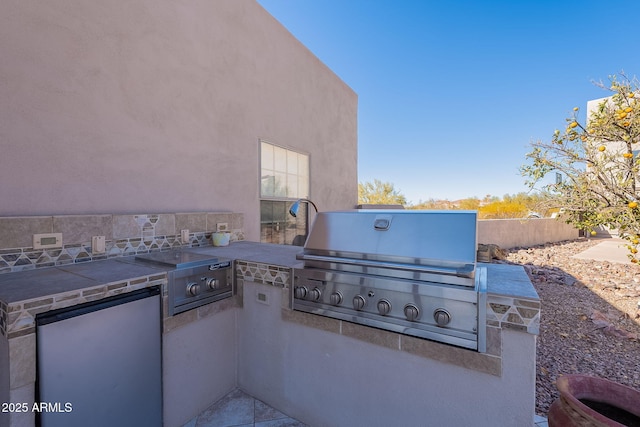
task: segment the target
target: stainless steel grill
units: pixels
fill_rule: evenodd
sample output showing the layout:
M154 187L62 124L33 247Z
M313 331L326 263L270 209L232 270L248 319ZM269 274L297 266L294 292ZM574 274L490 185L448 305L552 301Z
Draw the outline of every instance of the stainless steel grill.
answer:
M304 268L295 270L291 298L293 309L330 317L468 348L484 352L486 345L485 331L486 311L486 270L476 266L477 234L477 213L472 211L385 211L356 211L322 212L317 214L303 251L297 258L304 261Z

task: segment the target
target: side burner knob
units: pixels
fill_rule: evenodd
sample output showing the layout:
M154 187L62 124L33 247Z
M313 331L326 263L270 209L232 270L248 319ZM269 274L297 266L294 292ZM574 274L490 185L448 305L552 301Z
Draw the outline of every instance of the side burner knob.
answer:
M309 293L308 299L313 301L317 301L320 299L321 295L321 291L320 289L316 287L317 288L312 289Z
M385 299L382 299L378 301L377 306L378 312L382 315L387 315L391 310L391 305L389 301Z
M186 289L188 297L189 296L197 296L200 292L200 285L197 283L188 283Z
M366 301L364 297L360 295L356 295L353 299L353 306L355 310L361 310L365 307L366 303Z
M404 306L404 313L406 317L409 321L414 321L418 319L420 314L420 312L418 308L415 304L410 303Z
M451 318L451 316L449 312L441 308L439 308L434 311L433 317L437 325L441 327L445 326L450 322Z
M330 304L337 306L341 304L343 299L343 298L342 294L338 291L331 293L329 300L330 299Z
M307 294L307 288L303 286L297 286L299 287L295 287L294 294L295 298L300 299L304 299Z

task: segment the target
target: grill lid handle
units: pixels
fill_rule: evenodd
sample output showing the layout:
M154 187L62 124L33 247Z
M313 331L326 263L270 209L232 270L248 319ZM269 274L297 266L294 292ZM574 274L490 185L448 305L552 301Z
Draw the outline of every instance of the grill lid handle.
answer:
M381 216L376 216L374 220L374 228L375 230L384 231L388 230L390 227L392 217L389 215L379 215Z
M411 264L392 262L351 258L335 256L326 256L301 253L296 255L296 259L304 261L315 261L350 265L354 265L362 267L376 267L407 271L451 275L461 277L473 278L475 271L475 264L464 264L452 267L423 264Z

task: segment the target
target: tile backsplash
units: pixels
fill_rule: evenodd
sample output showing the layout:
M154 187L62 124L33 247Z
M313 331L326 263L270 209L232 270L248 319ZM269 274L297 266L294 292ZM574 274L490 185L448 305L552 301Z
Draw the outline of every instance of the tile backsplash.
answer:
M196 212L191 213L113 215L109 214L88 215L0 217L0 273L4 273L124 256L182 247L211 246L211 233L216 230L216 224L226 223L231 234L231 241L244 240L243 227L243 214L228 212ZM42 233L62 233L62 247L51 249L33 249L33 235ZM94 253L91 242L93 236L105 236L106 244L106 252ZM184 243L181 239L181 232L184 228L189 230L189 240Z

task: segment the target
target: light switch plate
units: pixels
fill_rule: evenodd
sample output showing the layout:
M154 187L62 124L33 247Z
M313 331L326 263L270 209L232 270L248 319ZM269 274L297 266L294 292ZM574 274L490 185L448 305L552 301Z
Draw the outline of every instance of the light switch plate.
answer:
M190 239L189 238L189 231L188 229L184 229L182 230L181 231L181 237L182 243L188 243Z
M33 234L33 248L36 249L62 248L62 233L45 233L41 234Z
M228 231L228 223L217 223L216 226L216 232L224 232Z

